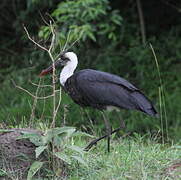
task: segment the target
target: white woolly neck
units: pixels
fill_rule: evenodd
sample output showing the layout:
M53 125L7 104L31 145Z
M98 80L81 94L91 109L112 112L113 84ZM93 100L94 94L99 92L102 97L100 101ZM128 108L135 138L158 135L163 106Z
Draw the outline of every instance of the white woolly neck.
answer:
M65 55L65 57L69 58L70 62L69 60L62 70L60 74L60 82L63 87L65 83L70 76L72 76L76 68L78 63L78 59L76 54L72 52L67 52Z

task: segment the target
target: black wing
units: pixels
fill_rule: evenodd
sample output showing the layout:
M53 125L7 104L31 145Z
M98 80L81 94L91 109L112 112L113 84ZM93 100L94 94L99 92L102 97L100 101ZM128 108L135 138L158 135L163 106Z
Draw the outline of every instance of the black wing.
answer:
M92 82L90 81L108 82L116 84L123 86L128 89L131 90L138 90L138 88L137 88L132 84L125 79L120 77L116 75L105 72L95 70L91 69L84 69L86 70L82 70L77 73L79 79L77 80L86 80Z
M140 92L138 88L137 88L126 80L118 76L109 73L88 69L77 72L75 75L76 81L76 85L78 90L84 98L85 99L89 102L91 106L95 107L100 106L115 106L126 109L136 109L144 112L150 115L156 115L156 111L150 101Z

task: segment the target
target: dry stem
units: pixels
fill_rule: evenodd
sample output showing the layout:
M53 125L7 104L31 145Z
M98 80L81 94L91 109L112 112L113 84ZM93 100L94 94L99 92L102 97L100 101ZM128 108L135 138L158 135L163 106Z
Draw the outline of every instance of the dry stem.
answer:
M145 26L143 13L141 4L141 0L137 0L136 2L137 2L138 13L139 15L140 22L141 32L142 38L142 42L145 46L146 41L146 37Z
M43 85L37 84L31 81L30 82L31 84L37 87L44 88L50 87L51 88L54 86L50 85Z
M52 84L53 85L40 85L41 79L40 80L39 84L36 84L32 82L31 81L32 85L37 86L36 94L35 95L30 92L27 90L19 86L12 80L15 87L27 93L32 97L34 98L34 100L32 112L30 120L34 117L33 113L35 109L36 103L37 105L37 100L42 99L46 100L45 99L53 97L53 106L52 119L51 128L54 128L55 126L55 122L58 110L60 106L61 102L61 88L60 86L60 90L56 90L55 84L56 80L55 75L55 59L57 59L57 57L54 58L53 53L55 44L56 36L54 25L53 26L54 22L52 18L49 22L49 25L46 21L46 23L50 28L52 36L51 41L49 48L47 48L43 46L34 40L30 35L26 27L24 26L23 26L29 40L31 41L37 46L41 49L47 52L51 60L53 65ZM39 88L43 88L45 87L51 87L52 89L52 94L47 96L39 97L38 98L38 94ZM60 53L65 50L67 50L66 47L69 41L70 37L70 31L69 31L65 44L63 48ZM58 102L57 100L56 102L56 93L59 92ZM79 38L71 44L71 47L77 42L80 38ZM58 56L60 55L59 53ZM53 21L53 25L52 23Z
M31 38L27 29L25 26L23 26L26 33L29 39L36 45L40 48L48 52L48 49L47 49L41 45Z
M47 99L54 96L54 94L49 95L47 96L39 97L33 94L27 90L23 88L22 87L17 85L13 79L11 79L12 82L15 87L27 93L32 97L35 99L39 99L44 100L42 99ZM59 92L59 90L56 90L56 92Z
M37 96L35 96L32 108L31 112L30 121L29 127L33 126L32 125L33 119L34 121L35 113L35 109L37 104L37 100L39 99L37 99L40 86L41 80L41 78L40 78L38 86L35 94Z
M53 110L52 117L53 115L52 119L51 128L55 127L55 121L57 113L58 110L60 105L61 99L59 96L59 100L57 106L56 103L56 94L57 90L56 92L55 81L55 66L54 62L55 60L52 53L54 48L56 36L54 27L53 26L52 22L51 20L49 25L51 30L52 37L51 39L51 43L48 49L44 47L38 43L33 39L30 36L28 31L26 27L24 26L25 31L27 35L30 40L31 41L36 45L43 50L44 50L48 53L53 65L52 83L52 95L48 96L47 97L47 98L52 97L53 97ZM23 90L29 94L33 97L37 99L39 99L41 98L33 95L33 94L26 90L18 86L15 87L17 87L22 90ZM41 97L43 99L45 99L45 97ZM59 90L60 92L61 90L61 89ZM61 96L61 91L60 93Z

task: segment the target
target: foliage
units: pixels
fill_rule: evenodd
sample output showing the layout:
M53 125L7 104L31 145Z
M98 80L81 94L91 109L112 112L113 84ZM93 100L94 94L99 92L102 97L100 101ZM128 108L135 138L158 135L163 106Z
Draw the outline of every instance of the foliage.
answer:
M31 133L23 132L23 135L20 136L16 139L29 139L36 147L35 151L36 159L37 159L31 166L29 171L28 172L28 179L32 179L32 178L41 168L45 168L46 167L42 165L48 162L47 161L48 159L49 167L49 171L52 170L53 177L59 174L60 168L64 168L62 166L63 162L69 165L70 165L75 161L87 166L87 162L84 158L84 153L85 153L81 147L74 145L75 139L80 139L82 136L93 137L88 134L78 131L74 130L76 129L72 127L60 127L62 128L57 128L47 129L45 133L41 135L35 133ZM38 158L43 154L47 157L44 161L38 161Z
M34 0L30 1L29 0L21 2L17 0L14 9L13 5L4 0L2 4L2 14L6 15L9 21L1 21L3 24L1 29L7 33L3 37L0 61L1 61L0 76L1 87L0 98L1 105L0 112L0 123L10 127L28 126L31 112L32 102L31 98L24 93L14 88L10 80L12 78L21 86L27 89L34 91L29 81L33 81L37 82L37 76L41 70L49 60L44 52L38 50L30 44L21 26L21 22L29 22L27 27L31 34L35 35L36 40L38 30L40 36L46 37L45 35L48 30L44 27L39 28L43 22L37 12L40 10L45 18L45 12L51 14L57 25L57 36L62 39L64 45L66 35L70 34L78 27L90 26L84 32L85 39L82 38L72 49L78 54L79 60L79 68L93 68L110 72L122 76L138 86L151 99L159 110L159 97L158 88L160 85L157 70L152 53L148 44L145 46L141 44L140 27L138 21L137 11L135 2L131 1L86 1L63 1L59 2ZM165 4L160 2L142 1L145 18L147 34L147 42L152 44L158 59L164 91L167 118L170 138L176 141L180 139L181 135L180 127L181 101L180 88L181 84L180 73L181 66L180 61L181 57L180 28L180 15L176 11L172 12L170 7L165 8ZM99 113L91 110L84 111L70 99L67 95L63 94L63 101L57 119L65 118L65 122L69 125L75 126L95 134L102 134L104 127L102 119ZM149 131L157 132L161 130L159 119L154 119L146 116L140 113L120 111L121 113L111 113L110 118L112 122L113 128L118 126L120 118L125 119L128 131L134 131L142 133ZM36 127L37 123L50 123L51 116L52 100L39 102L36 108L33 126ZM165 18L158 7L163 7L166 13L170 14L169 18ZM105 31L99 27L102 24L110 28ZM116 38L115 40L108 37L112 31ZM155 16L151 13L156 11L158 15L157 21L155 23ZM96 40L95 42L88 34L88 31L92 33ZM50 78L46 76L45 82L50 85ZM43 95L52 90L47 89L41 92ZM73 25L73 28L69 34L69 27ZM55 125L60 126L60 121L57 121ZM16 16L11 16L16 9ZM161 5L155 7L155 3ZM114 23L117 19L120 23ZM84 11L84 18L81 17ZM154 11L150 10L154 7ZM14 30L17 33L13 34ZM67 6L69 8L62 8ZM110 29L114 27L114 30Z
M96 43L100 44L102 40L106 38L111 41L115 41L119 39L119 36L116 35L119 30L122 22L122 18L119 14L119 10L111 10L109 3L109 1L105 0L78 0L74 1L70 0L71 1L64 1L59 3L57 7L52 13L52 17L54 18L57 28L57 37L60 45L65 44L66 39L68 38L70 43L75 41L79 39L84 42L90 40L94 42L99 41ZM42 26L41 31L40 29L39 36L47 39L50 32L49 28L46 26Z
M43 163L44 162L37 161L33 162L33 163L30 168L28 172L27 180L31 180L38 170L42 167Z

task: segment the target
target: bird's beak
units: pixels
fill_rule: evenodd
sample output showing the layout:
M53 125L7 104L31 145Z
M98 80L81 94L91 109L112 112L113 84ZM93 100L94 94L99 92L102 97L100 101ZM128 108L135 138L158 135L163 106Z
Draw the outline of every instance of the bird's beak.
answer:
M53 72L53 63L52 65L45 69L41 71L41 74L40 72L39 76L43 76ZM55 68L55 69L60 66L61 66L62 62L63 61L59 58L58 60L54 62Z

